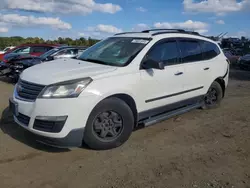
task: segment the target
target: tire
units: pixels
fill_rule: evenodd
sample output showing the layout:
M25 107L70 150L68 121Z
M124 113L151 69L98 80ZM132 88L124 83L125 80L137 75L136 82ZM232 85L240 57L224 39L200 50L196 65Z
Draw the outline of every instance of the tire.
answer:
M223 91L221 86L218 82L214 81L211 85L207 93L204 98L204 103L202 107L202 109L213 109L219 107L223 97Z
M131 134L133 130L134 126L134 117L132 111L128 105L122 100L118 98L108 98L99 103L92 111L88 119L84 134L83 140L91 149L100 150L105 150L115 148L120 146L127 141Z

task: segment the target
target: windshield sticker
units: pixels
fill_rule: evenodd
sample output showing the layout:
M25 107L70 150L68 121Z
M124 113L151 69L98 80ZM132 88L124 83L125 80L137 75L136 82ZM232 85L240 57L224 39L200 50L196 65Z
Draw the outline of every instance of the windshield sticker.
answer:
M150 41L147 40L139 39L133 39L131 43L135 43L146 44Z

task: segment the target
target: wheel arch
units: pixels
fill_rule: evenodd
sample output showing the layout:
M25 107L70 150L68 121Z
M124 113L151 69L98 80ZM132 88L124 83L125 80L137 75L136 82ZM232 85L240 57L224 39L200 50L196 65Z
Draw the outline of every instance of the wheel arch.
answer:
M127 94L123 93L119 93L117 94L111 95L107 97L104 99L103 100L107 99L108 98L118 98L122 100L129 106L132 111L134 118L134 127L138 126L137 125L138 117L138 113L136 103L133 97Z
M219 77L214 80L214 81L220 84L221 87L223 91L223 98L225 95L225 91L226 87L225 82L223 78L224 77Z

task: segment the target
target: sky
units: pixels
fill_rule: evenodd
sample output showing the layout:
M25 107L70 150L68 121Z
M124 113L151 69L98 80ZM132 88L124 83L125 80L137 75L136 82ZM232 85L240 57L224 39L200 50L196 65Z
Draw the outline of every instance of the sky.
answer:
M0 0L0 36L41 37L45 39L55 39L59 37L69 37L73 38L86 37L91 37L101 39L123 31L139 31L151 28L180 28L199 32L204 35L218 35L223 32L228 32L227 36L243 36L250 37L250 0Z

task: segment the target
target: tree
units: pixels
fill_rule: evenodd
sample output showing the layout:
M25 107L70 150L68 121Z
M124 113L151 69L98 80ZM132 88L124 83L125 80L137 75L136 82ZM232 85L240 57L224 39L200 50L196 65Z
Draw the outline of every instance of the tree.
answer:
M74 40L68 37L66 38L59 37L58 39L51 41L53 40L47 40L45 41L44 39L37 37L31 37L25 38L18 36L15 36L11 37L0 37L0 49L3 49L8 46L17 46L23 44L35 43L39 43L58 44L62 44L82 46L90 46L94 44L100 40L98 40L90 38L87 39L83 37Z

